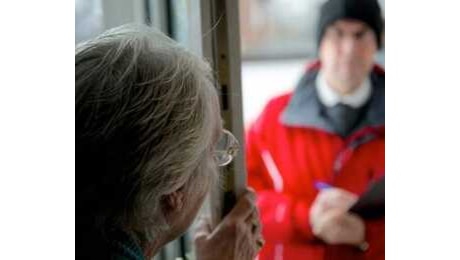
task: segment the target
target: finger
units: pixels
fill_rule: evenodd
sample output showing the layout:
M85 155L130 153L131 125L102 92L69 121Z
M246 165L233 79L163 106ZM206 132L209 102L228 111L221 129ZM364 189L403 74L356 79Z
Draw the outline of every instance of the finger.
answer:
M249 217L245 220L252 221L254 219L255 219L259 220L260 218L259 209L256 207L255 206L250 216L247 216Z
M346 213L344 216L344 225L351 227L364 226L364 220L359 216L355 214L351 213Z
M327 209L330 208L338 208L347 209L353 205L358 199L357 195L342 189L334 188L333 188L321 191L319 195L318 196L318 203L323 207Z
M254 188L250 186L249 186L245 188L245 192L249 192L255 194L256 192Z
M325 232L329 229L339 229L340 225L339 227L340 218L345 214L339 210L335 209L330 209L332 210L326 211L319 217L317 219L313 224L312 226L312 230L315 235L319 235Z
M326 189L321 191L318 196L320 200L332 201L337 200L353 200L357 199L357 195L343 189L337 188L329 188L331 189Z
M253 213L256 209L255 203L256 199L255 193L251 191L248 191L242 195L238 200L235 206L230 212L224 219L231 219L239 221L241 220L244 221L253 214Z
M257 235L259 236L249 236L244 239L241 240L238 247L238 251L243 252L246 257L241 257L237 259L255 259L255 258L265 244L265 240L261 234Z
M260 218L259 211L257 207L255 207L251 214L245 219L245 221L247 224L251 224L260 222Z
M236 232L243 234L247 232L249 236L251 232L251 225L246 222L245 220L252 215L256 208L255 203L255 194L252 190L247 190L238 200L235 206L222 220L216 227L212 232L211 237L220 234L228 232L233 232L237 230Z
M246 223L250 228L251 226L251 234L258 236L261 232L261 228L262 226L259 220L260 219L251 219L251 221Z
M250 259L254 259L255 255L256 257L257 255L264 246L265 245L265 241L263 237L261 236L259 236L250 243L252 248L252 255L251 253L252 258Z
M332 210L335 211L340 211L344 213L348 210L348 206L344 203L346 202L331 201L323 198L318 198L320 199L315 200L311 208L310 215L310 221L312 222L316 222L316 220L320 218L322 219L327 212Z
M252 259L254 259L264 246L265 245L265 241L263 237L260 234L255 241L254 245L253 249L254 248L253 252L251 260Z

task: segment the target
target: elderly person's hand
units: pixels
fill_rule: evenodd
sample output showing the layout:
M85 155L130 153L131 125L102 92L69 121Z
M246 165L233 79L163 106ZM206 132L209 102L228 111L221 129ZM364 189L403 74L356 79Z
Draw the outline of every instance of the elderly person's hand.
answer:
M341 244L360 245L364 242L365 236L365 226L363 220L357 216L348 212L349 208L357 201L358 197L354 194L339 188L329 188L321 191L316 198L310 210L310 222L314 234L328 244Z
M262 237L258 214L255 202L255 195L253 191L248 191L242 195L235 206L229 214L212 230L209 221L202 219L198 225L197 231L195 237L196 255L198 260L250 260L254 259L263 245L264 241Z

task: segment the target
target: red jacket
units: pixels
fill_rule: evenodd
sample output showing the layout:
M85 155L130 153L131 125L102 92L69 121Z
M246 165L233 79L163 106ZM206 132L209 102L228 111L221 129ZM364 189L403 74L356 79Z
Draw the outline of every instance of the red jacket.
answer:
M309 223L309 213L310 207L318 192L314 187L314 182L323 181L355 193L359 195L365 191L370 182L384 175L384 71L376 67L371 74L371 79L373 90L364 118L359 126L350 136L343 138L334 133L331 127L319 114L319 105L314 84L319 67L318 63L309 68L294 92L277 97L270 101L258 119L248 130L246 150L249 184L256 189L266 243L258 259L286 259L290 260L303 259L313 260L326 259L368 259L377 260L384 259L384 219L366 221L366 239L371 247L364 253L351 246L328 246L313 235Z

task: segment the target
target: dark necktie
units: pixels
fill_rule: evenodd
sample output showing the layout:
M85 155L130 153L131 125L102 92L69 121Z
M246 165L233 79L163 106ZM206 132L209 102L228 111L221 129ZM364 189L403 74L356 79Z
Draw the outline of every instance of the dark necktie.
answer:
M347 105L346 105L340 103L332 107L324 107L324 113L326 117L332 125L336 132L343 137L348 136L354 129L358 122L361 114L361 108L353 108Z

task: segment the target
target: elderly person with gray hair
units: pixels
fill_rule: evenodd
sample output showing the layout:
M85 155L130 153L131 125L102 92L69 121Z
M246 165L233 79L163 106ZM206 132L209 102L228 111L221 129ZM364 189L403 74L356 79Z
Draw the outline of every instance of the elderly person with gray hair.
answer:
M232 148L237 142L231 133L222 129L217 96L210 68L206 62L188 52L164 35L146 26L124 26L108 31L95 39L76 46L75 63L76 111L76 259L151 259L162 246L181 235L191 225L211 187L218 185L219 178L217 167L228 164L233 157ZM213 229L206 223L199 227L195 242L197 259L254 259L263 242L260 231L254 193L249 190L240 197L232 211Z

